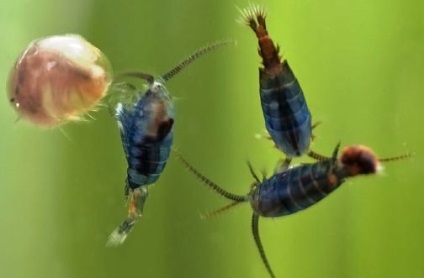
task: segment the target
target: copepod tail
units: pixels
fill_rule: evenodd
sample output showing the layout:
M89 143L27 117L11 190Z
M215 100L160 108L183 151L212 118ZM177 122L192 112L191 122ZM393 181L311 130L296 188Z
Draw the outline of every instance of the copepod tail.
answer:
M146 199L148 194L147 186L142 186L131 190L129 198L129 209L128 216L110 235L106 244L107 247L115 247L121 245L125 240L139 218L141 217Z
M281 67L281 58L279 54L279 46L274 43L272 39L269 35L266 25L266 18L267 14L265 8L260 6L251 4L246 8L242 10L239 9L242 18L238 21L245 25L249 26L253 31L258 39L259 49L259 54L262 59L262 63L265 69L268 74L273 74L278 73L282 70Z
M256 30L259 24L262 24L264 28L265 33L266 31L266 26L265 19L267 15L267 11L266 11L265 7L251 3L247 8L243 9L236 7L240 13L241 17L237 20L240 24L246 25L252 28L252 29L256 34ZM258 21L257 18L261 18Z
M121 245L125 240L132 229L137 220L137 218L133 218L129 217L123 221L110 235L106 244L107 247L115 247Z
M169 71L163 75L162 75L161 79L165 82L169 80L187 66L196 60L200 57L209 52L218 48L231 44L235 44L235 40L225 40L221 41L218 41L214 43L209 44L199 49L195 52L183 60L177 65Z

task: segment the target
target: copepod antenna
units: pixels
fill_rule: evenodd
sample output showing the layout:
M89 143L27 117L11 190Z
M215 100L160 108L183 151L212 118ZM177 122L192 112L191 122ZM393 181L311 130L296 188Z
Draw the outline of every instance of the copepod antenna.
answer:
M222 41L218 41L207 45L199 49L189 56L183 60L173 68L166 73L162 75L161 79L165 82L166 82L172 78L187 66L196 60L200 57L209 52L218 48L231 44L235 44L235 40L224 40Z

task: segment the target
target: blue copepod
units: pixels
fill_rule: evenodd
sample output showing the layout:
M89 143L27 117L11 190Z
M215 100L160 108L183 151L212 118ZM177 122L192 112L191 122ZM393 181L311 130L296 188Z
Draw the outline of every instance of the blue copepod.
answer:
M321 161L326 158L309 150L312 134L313 125L311 123L311 115L302 89L299 82L295 76L286 59L282 59L279 53L279 46L275 45L266 28L266 12L263 8L252 5L241 11L242 15L242 21L254 31L258 39L259 49L258 53L262 59L263 68L259 68L260 97L266 128L271 138L274 142L277 148L281 150L286 156L283 169L287 168L292 158L306 154Z
M156 182L164 169L170 154L173 137L173 127L175 116L175 111L172 99L164 84L189 64L210 51L231 43L230 41L223 41L208 45L200 49L181 62L167 73L156 79L148 74L137 72L127 73L126 76L138 77L147 81L149 85L147 90L143 93L139 92L139 98L129 107L124 103L118 103L116 107L116 117L119 127L124 150L128 164L125 194L129 201L129 209L128 216L110 236L107 245L114 246L122 244L136 222L141 216L148 194L148 186ZM132 84L126 86L137 90Z
M264 251L260 238L258 229L259 217L278 217L292 214L305 209L315 204L327 196L341 185L346 179L360 175L376 174L380 168L380 162L384 162L403 159L411 156L409 154L391 158L378 159L374 153L368 148L364 146L349 146L344 149L340 158L337 158L339 145L337 145L332 155L329 159L310 164L305 164L291 168L267 178L260 180L253 170L252 165L248 164L251 173L255 180L251 187L250 192L246 195L237 195L229 192L207 178L196 169L186 160L181 155L177 153L178 158L183 162L189 171L202 182L222 196L233 201L227 206L210 213L206 216L212 216L220 213L234 206L243 202L250 202L253 212L251 223L253 236L262 260L270 276L275 277Z
M30 43L17 60L10 73L7 91L9 101L20 117L40 127L54 127L70 121L77 121L83 119L84 114L96 108L100 101L106 94L112 81L112 68L106 56L98 49L79 35L68 34L66 35L54 36L38 39Z

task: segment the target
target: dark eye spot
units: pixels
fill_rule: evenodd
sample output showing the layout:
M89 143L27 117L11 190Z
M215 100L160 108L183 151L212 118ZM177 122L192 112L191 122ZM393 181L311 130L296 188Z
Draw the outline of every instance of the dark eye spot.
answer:
M15 102L15 98L13 96L11 99L10 97L10 102Z

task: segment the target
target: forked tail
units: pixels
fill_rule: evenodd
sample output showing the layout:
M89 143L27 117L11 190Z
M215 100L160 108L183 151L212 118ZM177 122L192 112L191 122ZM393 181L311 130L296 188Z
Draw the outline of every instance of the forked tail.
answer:
M138 218L139 217L127 217L112 233L109 237L107 243L105 244L109 247L113 247L121 245L125 240L132 229Z
M125 240L135 224L142 214L145 202L148 195L148 190L146 186L143 186L138 188L134 189L130 192L129 203L129 210L127 218L112 232L107 241L106 246L111 247L115 247L121 245Z
M275 45L272 39L269 35L266 25L266 11L263 7L251 4L250 6L243 10L240 10L241 16L240 22L250 27L256 35L258 40L259 48L259 55L261 56L263 65L268 73L277 72L281 70L281 58L279 54L279 47Z

